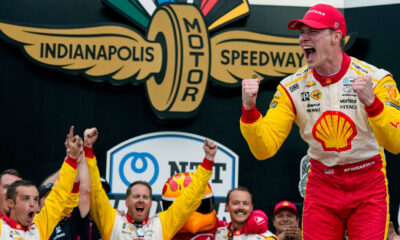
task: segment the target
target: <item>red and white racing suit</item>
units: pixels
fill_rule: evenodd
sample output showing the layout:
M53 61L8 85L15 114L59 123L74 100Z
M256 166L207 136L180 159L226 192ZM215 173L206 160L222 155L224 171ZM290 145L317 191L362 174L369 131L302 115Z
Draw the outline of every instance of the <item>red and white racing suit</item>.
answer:
M167 210L159 213L153 217L146 219L142 224L144 234L144 238L139 238L138 229L134 224L130 215L122 216L118 214L116 209L112 208L108 198L101 185L99 172L96 159L91 148L85 147L84 148L91 179L91 204L90 213L100 232L102 239L107 240L130 240L134 239L147 240L170 240L180 230L191 215L200 205L205 189L212 174L211 169L214 163L204 158L203 162L197 169L193 175L193 180L180 197L177 198Z
M268 218L266 214L260 214L261 210L254 210L251 214L244 227L243 226L243 230L235 231L237 234L243 237L243 239L253 239L247 237L254 236L269 236L268 225ZM214 240L216 236L218 230L218 236L221 237L224 230L222 229L231 229L231 223L227 223L226 221L222 221L217 218L216 217L214 226L209 230L193 233L180 233L176 234L172 240ZM273 240L274 238L270 238ZM230 228L224 228L229 227Z
M21 240L25 239L28 240L45 240L49 239L60 220L64 218L68 213L72 212L74 207L78 206L79 198L79 182L74 184L74 181L76 177L77 170L77 160L68 157L64 162L60 170L59 180L58 184L54 186L45 201L45 205L35 217L31 225L27 227L22 226L20 223L11 219L6 214L0 221L0 239Z
M301 136L309 145L308 154L311 158L311 167L306 187L303 216L303 239L342 239L346 228L350 239L386 239L387 225L389 219L386 168L384 149L394 154L400 153L400 96L394 80L388 72L348 56L343 51L343 60L340 71L333 76L325 77L320 75L306 66L282 80L277 89L266 116L262 117L256 108L249 110L244 109L240 124L242 133L255 157L260 160L272 157L278 150L288 135L294 121L299 127ZM356 93L352 89L352 79L365 75L371 76L374 88L375 100L371 106L366 107L360 102Z

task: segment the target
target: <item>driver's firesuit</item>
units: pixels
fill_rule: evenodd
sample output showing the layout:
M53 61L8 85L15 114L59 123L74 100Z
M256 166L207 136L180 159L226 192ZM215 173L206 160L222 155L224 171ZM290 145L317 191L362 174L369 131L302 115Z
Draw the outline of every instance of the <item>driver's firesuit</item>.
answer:
M394 80L389 72L348 56L343 51L343 59L340 72L330 77L321 76L315 70L306 66L281 81L271 102L266 116L262 117L257 109L243 110L240 124L242 133L255 157L260 160L272 157L278 150L288 135L294 122L299 126L301 136L309 145L307 153L310 157L311 168L309 173L304 202L303 231L304 239L339 239L347 227L349 239L386 239L387 225L389 219L386 168L384 149L396 155L400 152L400 96ZM371 76L374 88L375 100L371 106L365 107L359 100L357 95L352 89L352 79L365 75Z
M45 201L45 205L34 218L32 224L27 227L22 226L20 223L10 218L6 214L0 221L0 239L10 239L17 240L25 239L34 240L45 240L49 239L59 221L72 211L74 207L78 206L79 198L79 182L74 183L77 171L77 159L74 159L68 156L61 166L58 184L52 188L52 190Z
M170 240L183 226L192 213L199 207L204 192L212 173L211 169L214 162L204 158L203 163L198 167L193 176L192 182L183 194L166 210L157 214L154 217L148 218L141 224L145 237L139 238L137 225L134 224L130 215L122 216L110 205L109 200L101 185L99 173L97 166L97 162L92 149L84 146L85 153L90 173L92 189L91 190L91 204L90 213L100 232L103 240L130 240L134 239L155 240Z

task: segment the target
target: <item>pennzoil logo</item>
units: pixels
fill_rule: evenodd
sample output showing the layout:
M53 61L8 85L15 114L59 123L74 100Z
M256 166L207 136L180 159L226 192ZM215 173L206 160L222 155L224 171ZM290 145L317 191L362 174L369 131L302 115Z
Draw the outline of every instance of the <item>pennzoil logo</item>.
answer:
M217 29L250 14L247 0L213 1L192 1L188 4L164 3L156 1L104 0L105 4L118 12L147 33L143 37L136 29L120 24L102 24L85 27L67 28L62 26L55 28L12 24L0 20L0 35L5 39L20 47L24 54L31 60L45 67L59 70L68 73L78 73L93 81L108 81L114 85L123 85L127 83L145 84L148 99L156 116L162 119L190 118L196 115L203 100L207 84L209 80L223 87L239 87L242 79L256 77L261 79L282 78L293 73L306 62L296 37L282 37L238 29L228 30L214 34ZM346 38L346 47L351 46L354 41L354 35L350 34ZM209 32L214 32L210 38Z
M319 100L322 96L322 94L320 90L316 90L311 93L311 97L316 100Z

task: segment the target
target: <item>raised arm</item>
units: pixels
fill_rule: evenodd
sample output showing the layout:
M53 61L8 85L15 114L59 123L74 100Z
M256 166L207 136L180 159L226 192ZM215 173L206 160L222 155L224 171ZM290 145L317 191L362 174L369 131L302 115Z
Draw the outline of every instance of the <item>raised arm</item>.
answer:
M193 175L193 179L189 185L185 190L182 195L179 196L166 211L164 211L159 214L161 222L163 233L163 239L170 239L183 227L185 223L194 211L200 206L203 195L209 179L212 174L211 170L214 162L215 155L217 151L217 147L215 143L209 140L205 140L203 147L205 153L205 157L202 164L199 166Z
M89 170L90 176L91 187L90 208L90 212L91 216L95 222L100 232L102 239L109 240L111 235L114 222L116 215L116 210L111 205L108 197L101 185L99 171L97 166L97 162L96 158L93 153L93 145L96 141L98 137L98 132L96 128L92 128L90 129L86 129L84 133L84 148L85 156Z
M83 218L87 216L89 212L90 208L91 187L90 176L88 166L85 157L85 155L82 148L82 152L79 157L80 163L78 166L78 172L80 184L79 193L79 205L78 205L81 218Z
M242 83L242 100L243 98L242 115L240 121L240 126L242 134L248 144L253 155L259 160L263 160L272 157L279 149L289 134L296 116L295 113L294 107L291 102L291 100L283 86L279 85L265 117L262 117L261 113L257 110L256 101L259 81L256 79L245 79Z
M353 88L357 93L360 100L364 105L368 115L368 119L371 127L379 144L392 153L397 155L400 151L400 144L398 144L400 137L400 95L395 81L390 74L378 82L372 93L372 79L368 76L364 76L357 79L354 79Z
M49 239L55 227L64 214L64 206L68 205L73 206L71 205L78 206L78 200L74 203L69 203L71 200L70 194L79 192L79 184L74 184L76 176L78 163L77 159L82 148L82 139L78 136L74 136L72 137L67 137L67 142L66 146L68 155L61 167L59 175L59 181L53 188L46 200L45 205L35 217L34 222L39 230L41 239ZM69 135L73 136L73 127L71 127Z
M250 110L256 106L256 102L258 94L260 81L259 79L244 79L242 82L242 103L245 110Z

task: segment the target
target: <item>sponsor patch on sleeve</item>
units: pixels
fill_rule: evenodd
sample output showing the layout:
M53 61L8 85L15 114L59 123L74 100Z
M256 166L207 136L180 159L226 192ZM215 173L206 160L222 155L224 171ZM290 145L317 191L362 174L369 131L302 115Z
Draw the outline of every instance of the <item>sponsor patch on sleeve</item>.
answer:
M277 107L278 103L276 100L272 100L269 106L270 109L275 108Z
M386 105L390 107L394 107L395 109L400 110L400 102L396 100L392 99L386 99L385 104Z

